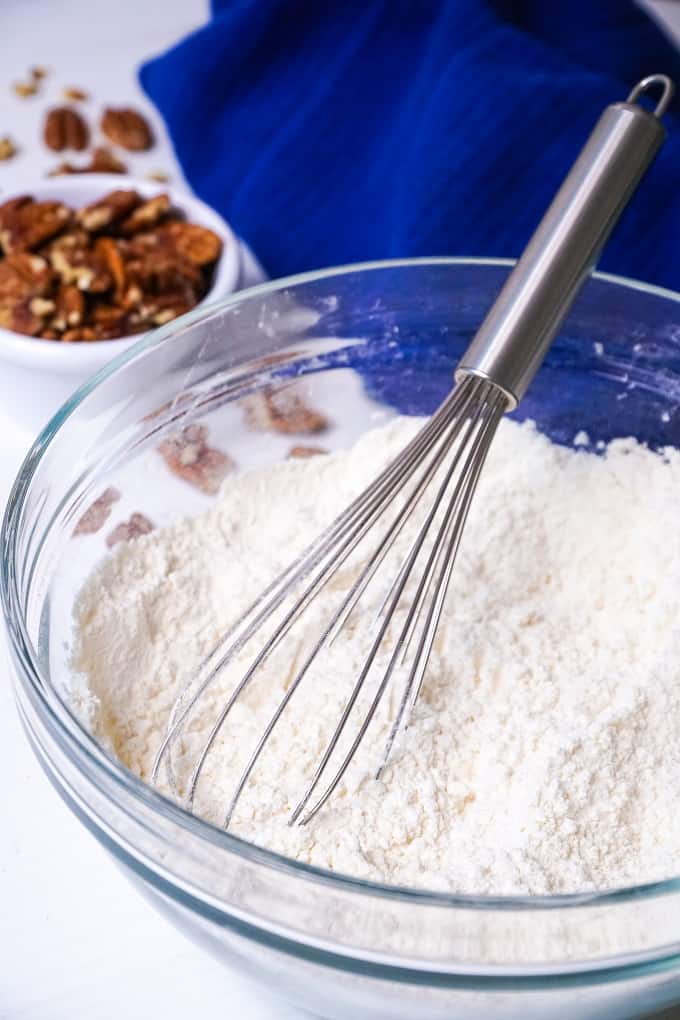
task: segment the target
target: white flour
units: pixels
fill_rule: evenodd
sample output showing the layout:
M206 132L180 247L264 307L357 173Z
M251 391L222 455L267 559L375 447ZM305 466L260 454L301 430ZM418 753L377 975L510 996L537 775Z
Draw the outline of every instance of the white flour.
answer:
M678 539L679 454L656 455L629 440L612 443L603 457L554 446L531 428L502 422L468 522L445 616L416 712L382 781L372 778L400 693L399 677L339 791L308 827L287 827L287 817L303 792L340 713L371 639L371 612L363 611L299 690L239 803L231 829L251 841L325 868L390 883L484 894L550 893L616 886L665 877L680 872L680 543ZM178 688L232 620L411 436L414 421L401 419L342 453L296 461L228 479L213 510L118 547L87 583L77 603L74 667L87 689L74 696L95 732L134 771L147 778ZM197 793L196 811L221 825L235 782L310 635L319 628L324 603L316 600L301 632L274 656L233 716L208 764ZM250 659L242 658L192 718L174 761L181 786L226 694ZM377 606L382 591L375 590L368 603Z

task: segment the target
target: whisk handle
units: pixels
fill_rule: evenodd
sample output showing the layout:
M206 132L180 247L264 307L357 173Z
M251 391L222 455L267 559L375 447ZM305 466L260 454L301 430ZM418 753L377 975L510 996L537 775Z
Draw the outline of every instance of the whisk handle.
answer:
M666 138L666 132L660 121L673 96L673 82L664 75L653 75L639 82L625 101L607 107L463 357L456 374L458 378L472 374L489 379L507 394L510 410L521 400L581 287L594 268L603 247L638 184ZM639 96L655 86L662 86L662 94L652 113L636 103Z

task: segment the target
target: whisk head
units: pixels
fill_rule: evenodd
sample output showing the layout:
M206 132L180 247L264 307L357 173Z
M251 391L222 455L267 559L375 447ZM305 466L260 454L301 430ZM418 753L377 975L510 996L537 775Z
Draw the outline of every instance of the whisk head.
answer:
M151 780L157 782L163 766L172 790L178 793L172 754L202 699L207 698L230 663L252 645L254 654L247 669L217 708L214 722L195 759L184 795L187 806L192 810L197 788L209 757L235 706L314 600L320 598L344 565L353 566L352 578L335 603L331 602L311 646L305 649L291 679L255 744L225 809L224 826L228 828L240 798L272 734L306 676L360 609L361 601L417 508L425 514L393 575L379 609L369 650L306 789L288 821L305 825L321 809L339 785L366 734L391 682L402 682L398 704L375 775L379 779L388 761L395 741L418 697L431 653L464 528L477 483L499 421L509 404L503 390L485 379L466 375L400 454L378 476L308 548L304 553L270 584L232 628L223 635L179 693L170 714L166 733L155 759ZM346 728L368 681L372 692L352 738ZM391 626L400 611L396 637Z

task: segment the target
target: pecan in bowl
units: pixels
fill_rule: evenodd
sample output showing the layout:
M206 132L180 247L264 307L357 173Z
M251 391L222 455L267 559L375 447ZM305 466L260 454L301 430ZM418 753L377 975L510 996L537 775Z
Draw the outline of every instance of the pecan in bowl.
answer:
M228 227L198 200L160 190L158 185L93 174L79 180L69 175L0 203L0 329L70 346L130 337L166 324L194 307L207 296L215 298L235 289L238 273L238 249Z

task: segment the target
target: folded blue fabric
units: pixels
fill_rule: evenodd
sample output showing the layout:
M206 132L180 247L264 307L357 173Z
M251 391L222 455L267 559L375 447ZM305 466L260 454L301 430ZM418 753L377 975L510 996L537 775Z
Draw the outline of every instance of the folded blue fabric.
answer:
M365 259L438 254L518 256L604 106L624 98L636 80L652 72L665 72L680 86L680 55L659 29L631 0L344 0L325 4L300 0L213 0L212 19L205 27L141 69L141 82L165 119L187 179L198 194L218 209L251 245L272 276ZM670 138L608 244L600 268L680 289L680 103L676 100L666 120Z

